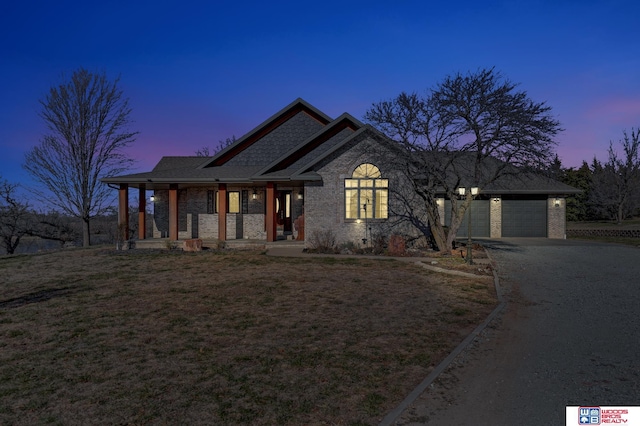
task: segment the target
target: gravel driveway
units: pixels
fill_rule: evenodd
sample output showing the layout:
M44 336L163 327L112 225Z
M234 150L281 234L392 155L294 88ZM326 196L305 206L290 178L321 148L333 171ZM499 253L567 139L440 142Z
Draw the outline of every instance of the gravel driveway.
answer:
M507 306L503 314L486 329L471 347L458 357L449 369L402 414L395 425L565 425L565 405L640 405L640 249L619 245L569 240L525 239L505 239L486 243L497 264Z

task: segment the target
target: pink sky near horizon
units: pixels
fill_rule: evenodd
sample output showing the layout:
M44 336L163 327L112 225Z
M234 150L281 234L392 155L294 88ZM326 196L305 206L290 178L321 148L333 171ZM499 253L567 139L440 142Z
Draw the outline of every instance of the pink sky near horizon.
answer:
M329 0L320 5L292 2L217 4L201 1L114 2L107 4L62 0L56 4L38 0L33 3L9 3L0 17L0 145L0 177L30 185L30 178L21 167L25 152L37 143L45 129L38 117L38 102L50 88L79 67L106 72L109 78L121 75L121 87L133 106L131 129L140 132L137 142L128 151L138 162L135 172L149 171L163 155L192 155L203 146L212 147L233 134L239 138L299 96L334 118L346 111L360 120L370 104L393 97L403 91L424 92L449 74L493 67L528 93L532 100L549 104L565 131L557 136L557 153L566 167L579 167L583 161L606 160L609 142L621 140L624 131L640 127L640 29L637 20L640 4L631 0L545 0L517 1L491 0L481 3L465 0L452 4L408 0L400 3L376 0L345 2Z

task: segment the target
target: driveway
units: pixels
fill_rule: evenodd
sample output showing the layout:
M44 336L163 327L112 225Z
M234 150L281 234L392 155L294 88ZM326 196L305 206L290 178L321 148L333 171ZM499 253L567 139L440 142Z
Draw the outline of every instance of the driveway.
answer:
M569 240L527 239L506 239L498 241L485 241L499 269L499 276L507 305L501 316L485 330L471 347L460 355L448 370L404 412L395 425L564 425L566 405L640 405L640 249L626 246Z

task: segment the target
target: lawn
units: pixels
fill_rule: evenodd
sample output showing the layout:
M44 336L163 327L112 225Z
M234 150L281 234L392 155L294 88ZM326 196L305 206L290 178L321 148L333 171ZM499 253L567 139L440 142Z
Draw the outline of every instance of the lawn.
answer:
M466 278L435 273L409 263L386 259L318 258L274 258L258 252L200 252L143 251L117 252L100 247L39 254L0 257L0 424L291 424L374 425L401 401L497 304L491 277Z

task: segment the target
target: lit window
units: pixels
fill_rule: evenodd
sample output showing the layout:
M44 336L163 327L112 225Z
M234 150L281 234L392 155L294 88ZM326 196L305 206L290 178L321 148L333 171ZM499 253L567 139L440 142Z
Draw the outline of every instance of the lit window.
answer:
M232 191L228 192L228 213L240 213L240 192L238 191Z
M345 217L348 219L358 219L362 218L377 219L383 219L388 218L388 179L382 179L380 171L375 165L366 163L357 167L354 171L351 179L345 179Z

